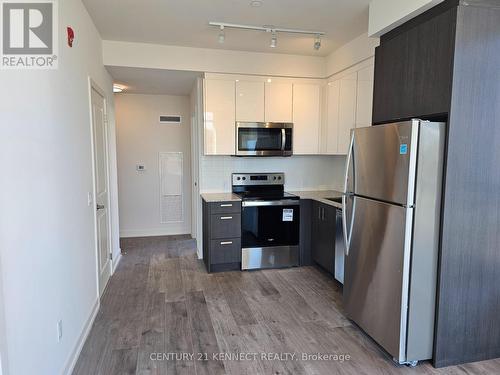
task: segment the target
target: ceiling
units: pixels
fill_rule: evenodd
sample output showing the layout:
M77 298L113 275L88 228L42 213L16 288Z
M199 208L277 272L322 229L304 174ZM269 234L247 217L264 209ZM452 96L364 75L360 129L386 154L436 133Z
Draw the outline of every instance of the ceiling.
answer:
M124 93L137 94L164 95L178 95L185 96L190 95L195 83L197 77L201 77L201 73L193 72L156 69L149 69L124 67L106 66L107 70L113 78L113 82L126 87Z
M110 40L196 47L323 56L327 55L342 45L368 30L368 0L262 0L262 7L251 7L251 0L83 0L103 39ZM278 34L278 48L270 48L270 34L263 32L226 29L226 40L222 45L218 41L218 28L207 25L210 21L257 25L273 25L277 27L324 31L328 34L323 38L321 50L317 51L313 50L313 37L287 34Z

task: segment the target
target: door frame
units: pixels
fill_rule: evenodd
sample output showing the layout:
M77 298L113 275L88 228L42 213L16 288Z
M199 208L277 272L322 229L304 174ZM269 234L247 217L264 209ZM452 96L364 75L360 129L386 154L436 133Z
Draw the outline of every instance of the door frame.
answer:
M192 94L190 97L192 107L191 120L191 179L191 236L198 241L200 236L198 232L199 212L200 212L199 207L200 177L199 168L200 160L199 153L200 155L199 136L199 122L200 114L198 90L200 86L197 79L192 90Z
M91 153L92 173L92 201L91 206L93 210L94 230L94 246L96 261L96 278L97 294L100 301L102 294L104 295L105 287L101 295L100 281L99 254L97 232L97 212L95 208L96 202L96 178L95 163L96 157L95 153L93 120L92 97L92 90L94 90L102 96L104 100L104 114L106 161L106 174L108 194L107 194L108 220L108 245L110 261L109 264L111 276L113 273L113 261L112 256L113 252L112 243L112 223L110 178L109 153L109 133L108 110L108 101L104 90L89 76L88 81L89 108L90 118Z

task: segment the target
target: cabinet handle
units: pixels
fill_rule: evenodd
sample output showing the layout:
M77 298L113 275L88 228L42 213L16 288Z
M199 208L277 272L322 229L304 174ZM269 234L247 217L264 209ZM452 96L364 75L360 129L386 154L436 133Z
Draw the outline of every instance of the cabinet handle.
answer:
M219 220L230 220L234 218L231 216L224 216L219 218L221 219Z
M231 207L234 205L230 204L221 204L220 207Z
M224 241L219 243L221 244L219 245L229 245L233 244L233 241Z

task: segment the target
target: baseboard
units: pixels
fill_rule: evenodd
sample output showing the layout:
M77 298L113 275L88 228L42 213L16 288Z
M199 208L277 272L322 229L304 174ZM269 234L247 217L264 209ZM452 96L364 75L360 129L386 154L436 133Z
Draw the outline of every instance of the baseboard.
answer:
M89 317L86 322L79 338L74 349L69 358L64 369L63 374L67 375L71 375L73 371L78 359L82 349L89 334L95 319L99 310L100 302L98 298L92 309Z
M121 249L118 249L117 253L116 258L112 260L112 274L114 274L122 258L122 256Z
M135 230L120 230L120 238L143 237L163 236L178 235L190 235L190 229L186 228L182 229L183 228L166 229L160 228L162 229L157 229Z

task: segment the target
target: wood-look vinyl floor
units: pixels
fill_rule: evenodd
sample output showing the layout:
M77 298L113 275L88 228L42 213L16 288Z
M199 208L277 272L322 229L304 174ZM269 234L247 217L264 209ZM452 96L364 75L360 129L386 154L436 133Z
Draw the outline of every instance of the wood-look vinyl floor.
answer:
M323 272L313 267L306 267L277 270L207 274L203 263L196 258L194 241L185 236L159 237L123 239L121 246L124 254L117 271L110 280L102 300L100 309L74 370L74 375L175 374L227 374L231 375L286 374L350 374L354 375L393 374L500 374L500 359L436 370L425 361L414 368L395 365L381 349L343 315L341 291L338 284ZM302 353L310 354L319 353L350 356L349 360L303 360ZM239 358L224 358L221 353L244 356ZM291 359L285 356L294 353L298 357Z

